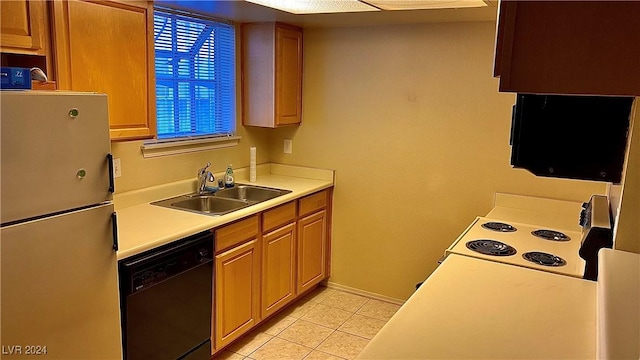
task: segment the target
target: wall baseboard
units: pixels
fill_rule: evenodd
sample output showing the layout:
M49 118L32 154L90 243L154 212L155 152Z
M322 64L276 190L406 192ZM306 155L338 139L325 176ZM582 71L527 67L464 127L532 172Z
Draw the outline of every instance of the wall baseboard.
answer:
M405 300L398 299L375 293L351 287L339 284L332 282L328 281L321 284L327 287L327 288L334 289L357 295L359 295L378 300L395 304L400 305L404 304Z

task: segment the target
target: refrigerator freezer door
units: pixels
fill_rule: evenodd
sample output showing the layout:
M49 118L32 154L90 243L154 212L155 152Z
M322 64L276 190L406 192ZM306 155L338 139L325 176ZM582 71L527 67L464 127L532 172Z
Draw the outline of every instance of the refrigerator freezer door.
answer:
M1 93L1 148L0 157L2 178L1 187L1 223L5 224L14 221L100 203L110 199L107 155L110 151L107 98L104 94L33 91L6 91Z
M25 356L25 345L46 347L46 359L122 359L119 300L116 253L111 249L113 244L111 218L113 204L99 206L1 228L0 238L1 276L1 341L6 351L12 346L22 346L22 355L26 358L41 358L37 356ZM10 356L17 359L22 357Z

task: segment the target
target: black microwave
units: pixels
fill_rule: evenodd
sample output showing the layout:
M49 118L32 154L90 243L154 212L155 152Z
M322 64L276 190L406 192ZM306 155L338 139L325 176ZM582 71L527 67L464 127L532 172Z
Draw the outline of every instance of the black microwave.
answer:
M536 175L542 176L601 181L619 183L621 180L626 151L633 97L584 96L526 94L517 94L516 103L513 107L511 134L511 165L516 168L524 168Z

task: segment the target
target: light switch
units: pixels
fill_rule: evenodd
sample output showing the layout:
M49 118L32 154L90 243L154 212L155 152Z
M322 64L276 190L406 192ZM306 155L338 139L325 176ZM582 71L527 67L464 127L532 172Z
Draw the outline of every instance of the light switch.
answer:
M290 139L284 139L284 153L287 154L292 154L292 140Z
M119 158L117 158L113 160L113 165L114 165L113 169L114 173L114 178L118 178L122 176L121 167L121 159Z

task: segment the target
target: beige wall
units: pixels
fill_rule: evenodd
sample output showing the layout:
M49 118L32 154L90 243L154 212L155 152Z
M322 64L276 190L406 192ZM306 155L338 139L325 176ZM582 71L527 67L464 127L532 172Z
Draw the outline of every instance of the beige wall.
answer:
M496 191L579 201L584 201L593 193L605 193L604 184L535 177L524 170L511 169L509 139L511 106L515 95L497 93L498 81L492 78L492 68L495 27L494 22L478 22L323 29L305 29L304 45L303 125L298 128L279 129L270 133L270 162L336 169L333 230L333 282L396 298L408 298L417 282L427 277L446 248L476 216L485 214L491 209L493 195ZM293 155L282 154L283 138L293 138Z
M202 167L208 162L212 163L211 170L215 173L224 171L228 165L232 164L234 168L249 167L249 148L255 145L257 149L257 164L268 162L268 130L253 128L244 128L238 123L236 133L242 137L237 147L212 150L192 153L151 158L143 158L140 148L142 141L112 142L111 146L114 157L121 159L122 177L116 179L116 192L119 193L191 178L195 179L197 170Z

